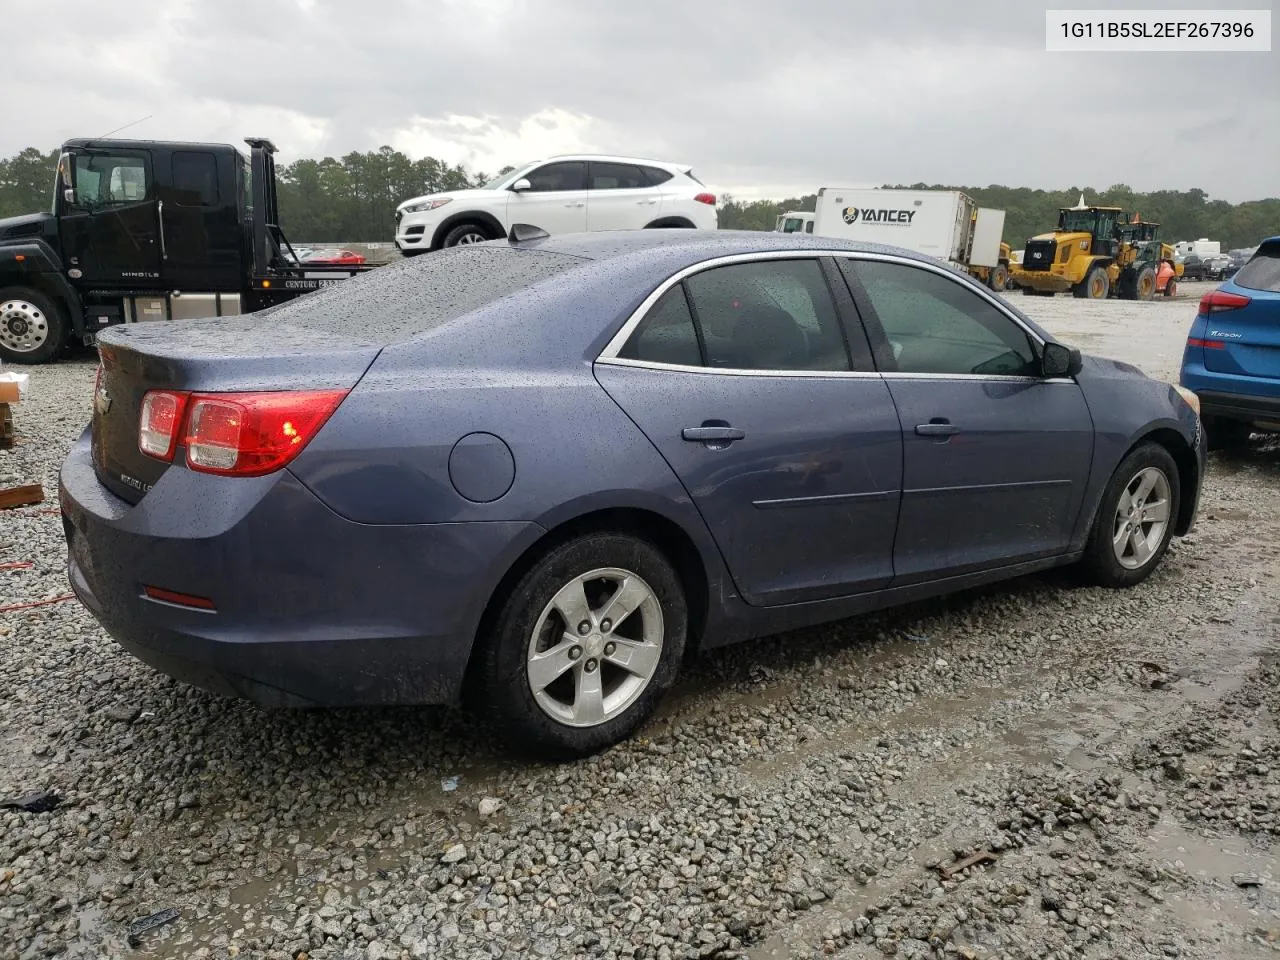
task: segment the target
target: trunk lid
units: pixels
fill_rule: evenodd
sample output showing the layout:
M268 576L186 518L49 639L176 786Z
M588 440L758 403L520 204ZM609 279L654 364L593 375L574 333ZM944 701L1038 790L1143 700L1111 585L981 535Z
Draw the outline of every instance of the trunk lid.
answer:
M1277 380L1276 389L1271 395L1280 395L1280 239L1265 242L1233 278L1220 286L1217 292L1248 297L1248 304L1234 309L1213 311L1206 316L1205 340L1224 343L1224 348L1204 349L1205 366L1208 370Z
M111 327L99 334L100 367L94 396L91 438L93 467L101 483L121 499L136 505L172 465L140 452L139 427L142 398L148 390L161 389L214 393L265 390L348 389L354 386L379 352L379 345L343 335L282 324L264 324L259 317L247 316L172 322L149 322ZM183 451L180 445L173 460L181 463Z

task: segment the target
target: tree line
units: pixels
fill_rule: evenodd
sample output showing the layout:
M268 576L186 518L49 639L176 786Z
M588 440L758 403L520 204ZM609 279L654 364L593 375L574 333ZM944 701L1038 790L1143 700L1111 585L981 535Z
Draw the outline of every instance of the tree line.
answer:
M278 168L278 197L281 221L287 235L301 242L386 242L393 237L395 207L404 200L421 194L480 186L492 178L427 156L416 161L386 145L375 151L349 153L339 158L301 159ZM914 189L962 190L983 206L1006 210L1005 240L1018 249L1034 234L1050 230L1056 225L1058 208L1075 205L1082 191L1089 204L1118 206L1161 224L1161 236L1169 242L1207 237L1221 242L1224 249L1253 246L1263 238L1280 234L1280 197L1234 204L1210 198L1204 190L1137 192L1123 183L1103 189L1074 186L1057 192L1005 186L970 187L917 183L899 186ZM30 148L0 161L0 217L50 210L57 153ZM726 193L719 204L719 227L728 229L773 230L778 215L789 210L814 210L816 194L779 200L740 200Z

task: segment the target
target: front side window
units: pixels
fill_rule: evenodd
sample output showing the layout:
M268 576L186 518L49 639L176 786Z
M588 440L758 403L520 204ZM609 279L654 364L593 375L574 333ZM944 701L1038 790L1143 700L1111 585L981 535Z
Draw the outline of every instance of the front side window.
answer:
M865 260L850 263L865 290L892 349L898 372L951 375L1036 376L1039 371L1036 354L1026 331L993 304L958 281L923 268L892 262Z
M748 262L713 268L687 278L685 284L697 323L700 327L708 366L724 368L803 371L850 370L850 361L838 315L817 259L804 259Z
M554 192L582 190L586 188L586 163L579 161L568 161L548 164L539 168L528 175L531 186L531 192Z
M75 179L76 201L78 206L92 208L130 203L145 200L150 192L145 162L140 156L121 156L98 153L82 153L75 156Z

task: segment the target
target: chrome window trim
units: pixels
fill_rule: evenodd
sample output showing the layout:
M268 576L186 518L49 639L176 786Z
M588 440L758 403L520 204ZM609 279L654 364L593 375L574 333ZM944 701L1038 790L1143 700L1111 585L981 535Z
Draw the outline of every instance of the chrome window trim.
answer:
M595 363L684 372L748 376L787 377L852 377L856 378L970 380L1037 383L1076 383L1072 378L1045 378L1018 376L966 374L919 373L836 370L771 370L691 366L621 358L617 355L654 305L667 291L688 277L704 271L733 264L776 260L819 259L826 257L883 261L934 272L962 286L949 267L897 255L845 250L761 251L715 257L681 269L659 284L633 312L596 358ZM1022 330L1031 340L1042 348L1047 342L1009 310L1008 306L984 288L975 288L971 291L979 295Z

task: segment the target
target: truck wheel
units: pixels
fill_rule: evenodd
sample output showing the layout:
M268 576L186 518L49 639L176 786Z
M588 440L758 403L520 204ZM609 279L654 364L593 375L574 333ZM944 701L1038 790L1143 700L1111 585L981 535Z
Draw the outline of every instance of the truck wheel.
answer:
M491 239L483 227L475 223L463 223L451 229L446 235L443 242L443 247L451 247L462 244L468 244L484 242Z
M14 363L31 365L47 363L59 356L67 342L68 324L60 307L44 294L28 288L14 287L0 290L0 359Z
M1072 288L1072 293L1076 298L1099 299L1106 299L1110 292L1110 280L1104 267L1094 266L1089 271L1083 281Z
M1148 301L1154 298L1156 287L1156 274L1154 269L1150 267L1144 267L1137 275L1133 283L1134 298L1141 301Z
M1009 276L1009 272L1006 264L1000 263L989 271L988 282L990 287L993 291L1000 292L1004 291L1007 287Z
M1177 280L1171 277L1168 281L1165 287L1164 294L1165 298L1172 298L1176 296L1177 292Z

